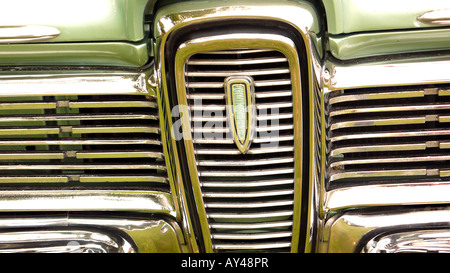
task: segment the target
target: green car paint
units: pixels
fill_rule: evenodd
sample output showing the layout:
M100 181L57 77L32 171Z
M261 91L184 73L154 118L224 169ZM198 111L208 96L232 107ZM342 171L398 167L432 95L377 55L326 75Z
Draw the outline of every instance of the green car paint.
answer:
M61 34L57 37L46 42L53 42L98 41L126 41L137 42L145 38L143 27L144 15L145 7L151 0L66 0L62 1L58 0L15 0L13 1L0 1L0 26L4 27L8 26L39 25L53 27L59 30Z
M0 65L34 65L38 64L59 65L94 65L140 67L147 63L149 54L147 36L144 26L145 13L150 14L157 0L69 0L65 1L53 0L17 0L0 2L0 26L37 25L54 27L60 31L60 35L54 38L36 43L10 44L0 44ZM449 49L450 28L429 25L416 20L419 15L432 10L450 7L447 0L414 1L404 0L382 0L378 1L358 0L323 0L327 21L327 31L330 35L328 49L336 58L343 60L389 54ZM227 1L223 3L219 1L199 1L181 1L187 10L213 6L222 7L239 3L243 5L274 5L274 1ZM282 5L286 1L278 1L277 5ZM310 30L319 34L318 29ZM304 4L308 2L296 1ZM160 30L154 29L157 34ZM168 1L157 1L163 3Z
M450 28L444 25L424 23L418 20L419 16L431 11L450 7L449 1L443 0L416 1L399 0L394 1L388 0L372 1L364 0L323 0L327 18L327 24L329 36L328 49L335 58L342 60L347 60L385 55L441 50L450 50Z
M87 42L85 43L50 43L28 44L9 44L0 45L0 64L9 66L14 65L76 65L80 66L85 65L114 66L139 67L145 65L148 59L148 47L146 42L137 43L115 42Z
M56 28L60 33L57 37L38 42L6 43L0 43L0 65L91 65L140 67L146 64L148 60L148 30L145 30L144 19L145 12L147 7L152 7L157 0L67 0L63 1L55 0L15 0L15 1L0 1L0 27L29 26L43 26Z
M420 22L416 18L424 13L432 10L436 10L450 7L449 0L380 0L376 1L370 0L322 0L326 11L328 27L328 32L334 35L348 33L353 33L377 31L414 29L438 27Z
M400 31L378 32L361 33L350 35L338 35L329 37L329 50L333 56L341 60L349 60L358 58L371 57L383 55L440 50L446 50L450 49L450 29L444 28L436 28L438 29L416 30Z

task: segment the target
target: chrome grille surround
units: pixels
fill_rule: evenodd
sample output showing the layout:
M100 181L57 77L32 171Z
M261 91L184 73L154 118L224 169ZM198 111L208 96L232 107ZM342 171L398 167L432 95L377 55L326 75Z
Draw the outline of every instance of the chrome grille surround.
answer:
M244 33L205 37L186 42L180 45L175 59L178 99L181 106L186 106L187 111L181 117L191 178L200 215L209 224L203 226L205 245L215 251L296 251L298 238L301 179L301 154L302 140L301 127L300 69L295 44L289 39L281 35ZM227 76L244 76L253 77L255 88L255 106L259 123L256 127L256 133L252 146L245 155L238 150L227 126L224 83ZM258 70L259 64L276 63L272 69ZM277 126L260 126L268 120L280 122ZM263 133L272 130L277 136L272 139ZM209 120L206 114L209 109L217 114ZM271 115L266 109L281 110L275 115ZM260 80L269 75L276 77L271 80ZM209 122L214 122L214 129L204 125ZM277 142L272 146L264 144L272 142ZM203 106L197 105L200 98ZM203 136L214 134L213 138ZM279 102L266 102L274 99Z
M180 103L173 98L176 92L176 88L172 82L174 51L178 48L177 39L191 30L201 29L217 23L241 25L243 20L252 21L254 27L259 28L264 25L281 26L291 30L293 35L299 38L301 45L298 49L302 59L302 90L314 90L315 78L319 84L322 71L320 59L323 55L322 40L318 17L314 8L309 2L279 1L275 3L271 1L264 1L251 4L233 0L219 3L214 1L204 2L192 2L188 11L185 5L175 4L161 8L155 15L154 34L156 47L155 52L155 61L158 70L161 98L161 127L168 129L163 138L167 161L173 163L168 165L169 178L177 188L177 193L180 199L180 207L184 222L187 228L187 240L196 252L200 251L213 252L210 234L204 207L198 205L202 198L199 194L194 195L193 190L200 192L199 185L193 189L191 185L184 182L191 176L182 163L185 157L184 146L179 141L175 140L174 135L169 133L176 121L172 117L172 108ZM301 228L299 238L298 249L294 244L290 247L293 252L314 251L318 221L317 214L319 207L316 197L316 185L313 177L313 167L303 169L303 182L302 203L295 207L304 209L305 213L301 214L302 222L296 222ZM311 162L315 156L309 146L314 144L304 143L309 152L303 154L304 159ZM309 129L308 139L315 141L312 136L315 124L309 123L303 123L303 127ZM311 97L306 96L302 106L312 108ZM181 73L176 77L184 79L185 75ZM196 158L193 153L187 157ZM202 214L200 218L198 213Z

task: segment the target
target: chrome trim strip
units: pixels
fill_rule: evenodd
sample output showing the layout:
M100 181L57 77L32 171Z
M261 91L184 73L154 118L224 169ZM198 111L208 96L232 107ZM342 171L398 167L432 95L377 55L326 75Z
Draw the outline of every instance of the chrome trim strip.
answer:
M327 212L334 212L346 209L351 209L367 207L376 207L398 205L415 205L438 204L443 204L450 203L450 197L448 194L450 187L450 182L439 182L434 182L403 184L399 183L395 184L360 186L332 190L326 193L324 208ZM426 175L426 170L422 170L422 175Z
M0 193L0 211L2 212L61 211L128 211L154 213L160 213L176 217L176 213L173 199L169 193L150 191L104 190L39 190L35 191L31 190L12 191L2 190Z
M404 91L395 92L373 93L369 94L349 95L342 96L336 97L329 99L328 103L331 104L353 101L369 100L390 99L410 98L417 97L424 97L426 91L422 90L416 90L414 91L408 91L404 92Z
M49 40L57 37L60 35L60 31L54 27L38 25L25 25L23 26L0 26L0 43L12 43L35 42Z
M367 178L393 177L397 177L420 176L427 176L427 169L395 169L393 170L381 170L359 171L337 172L330 171L328 174L330 182L335 181L341 179L354 179L358 178L362 179Z
M435 25L450 25L450 8L445 8L447 9L441 9L429 11L424 13L418 17L417 16L417 20L423 23Z
M450 65L449 56L430 56L426 57L416 58L378 62L366 62L343 64L339 64L329 60L325 64L325 72L324 82L325 92L336 90L373 87L428 84L449 83L450 79L448 75L447 70Z
M421 150L425 150L427 147L427 143L407 143L409 144L379 145L354 146L338 148L330 151L330 156L334 156L347 153L354 153L369 152L392 151L400 151Z
M86 95L99 94L108 95L143 95L152 96L156 95L154 90L146 84L146 73L108 72L101 72L83 73L79 72L60 74L56 73L52 74L40 74L0 75L0 97L17 96L44 96L67 95Z

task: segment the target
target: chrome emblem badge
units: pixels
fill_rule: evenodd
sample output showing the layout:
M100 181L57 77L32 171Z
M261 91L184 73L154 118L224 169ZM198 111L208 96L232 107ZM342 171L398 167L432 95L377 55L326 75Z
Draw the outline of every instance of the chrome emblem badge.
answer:
M251 145L254 133L254 129L256 125L254 101L254 86L252 77L242 76L232 76L225 79L225 87L228 123L236 145L240 152L245 154Z

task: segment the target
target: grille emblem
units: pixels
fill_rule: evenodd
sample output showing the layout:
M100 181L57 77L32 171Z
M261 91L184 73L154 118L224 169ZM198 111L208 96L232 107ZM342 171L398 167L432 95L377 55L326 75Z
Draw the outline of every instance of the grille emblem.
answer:
M225 79L225 87L227 112L229 127L231 131L236 145L240 152L245 154L251 145L254 133L255 123L254 92L254 86L252 77L242 76L233 76Z

